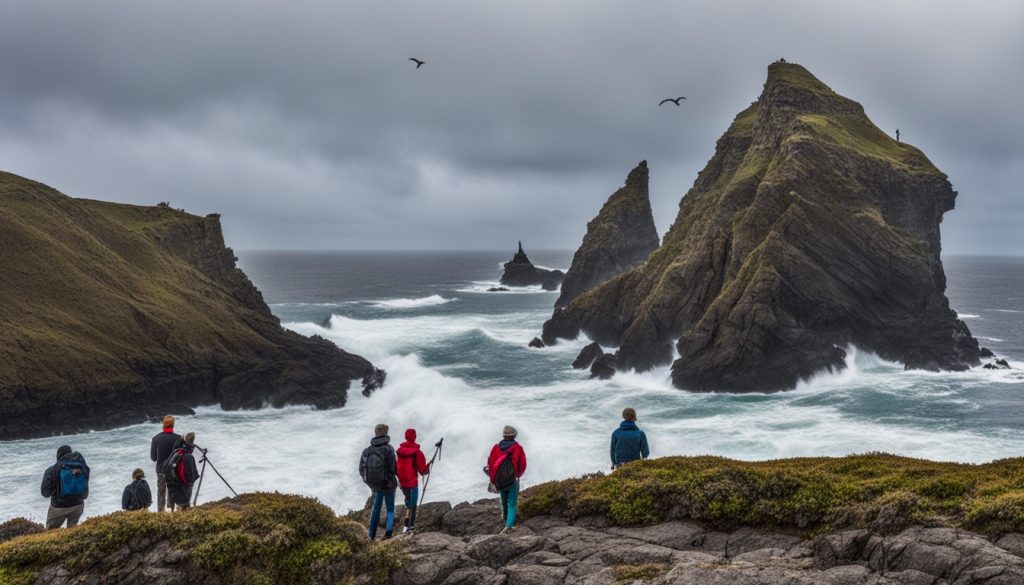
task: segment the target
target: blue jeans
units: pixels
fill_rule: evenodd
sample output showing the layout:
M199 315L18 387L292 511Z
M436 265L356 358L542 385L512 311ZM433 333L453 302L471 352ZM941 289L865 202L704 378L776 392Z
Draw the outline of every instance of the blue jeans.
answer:
M516 519L516 512L519 489L519 481L517 480L510 488L501 491L500 494L502 513L502 517L507 527L513 527Z
M386 535L391 535L393 531L394 519L395 490L386 491L374 490L373 493L374 499L369 528L369 536L371 539L375 538L378 527L382 502L386 505Z
M410 528L414 528L419 494L419 487L417 486L410 488L401 488L403 494L405 498L404 505L407 511L407 517L406 526Z

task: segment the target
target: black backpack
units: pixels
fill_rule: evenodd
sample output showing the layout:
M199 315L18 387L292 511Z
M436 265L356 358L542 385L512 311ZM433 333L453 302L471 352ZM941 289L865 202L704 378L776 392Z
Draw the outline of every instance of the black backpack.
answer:
M189 453L183 448L176 448L165 462L161 469L161 473L164 477L168 485L180 486L184 485L182 478L183 473L179 475L179 468L183 469L185 465L185 456Z
M512 451L509 449L500 463L495 473L494 484L497 489L501 491L511 488L518 479L512 458Z
M128 486L129 494L129 500L127 510L132 511L138 510L143 507L140 501L140 496L137 482L134 482Z
M365 456L364 471L363 481L371 488L377 490L381 490L386 488L389 480L386 460L382 449L374 448L370 448Z

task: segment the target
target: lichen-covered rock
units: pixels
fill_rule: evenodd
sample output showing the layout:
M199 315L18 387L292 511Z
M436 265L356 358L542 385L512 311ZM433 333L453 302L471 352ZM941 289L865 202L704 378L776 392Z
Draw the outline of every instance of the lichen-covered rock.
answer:
M256 288L237 265L233 251L225 246L218 215L200 217L166 207L146 207L70 198L42 184L0 172L0 349L0 440L84 431L138 423L169 413L189 413L194 406L216 404L229 409L306 404L319 408L344 406L352 380L361 381L365 393L381 385L385 376L368 361L318 337L308 338L281 327Z
M545 323L542 338L548 345L558 338L575 338L581 331L603 345L618 346L618 367L643 370L673 361L673 342L679 357L672 364L672 383L687 390L760 391L787 389L819 370L843 368L847 345L854 345L914 369L962 370L979 364L979 345L947 302L938 225L957 197L946 177L916 147L894 141L872 124L858 103L838 95L798 64L771 64L761 98L739 114L717 144L715 154L681 202L679 214L659 248L642 265L577 297Z
M625 185L614 193L603 206L596 217L588 223L587 230L582 243L575 253L570 268L566 273L555 307L563 307L581 294L608 280L641 264L658 245L660 241L655 226L648 193L648 168L645 160L629 173Z

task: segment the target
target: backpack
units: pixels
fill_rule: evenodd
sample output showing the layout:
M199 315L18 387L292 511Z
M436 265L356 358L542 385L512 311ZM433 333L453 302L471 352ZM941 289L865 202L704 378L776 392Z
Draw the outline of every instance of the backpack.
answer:
M168 485L183 486L186 484L186 480L185 467L187 451L183 448L176 448L165 462L160 472L164 477Z
M87 494L88 490L88 475L84 461L79 457L76 459L62 459L59 463L57 475L58 493L61 499L72 497L83 496Z
M494 476L494 485L499 491L503 491L512 487L518 479L512 458L512 453L511 448L505 454L504 458L500 462Z
M129 492L129 500L127 510L130 511L138 510L143 507L139 499L138 482L134 482L128 486Z
M387 466L385 458L380 449L371 448L365 456L364 473L363 479L366 484L373 489L378 490L386 489L389 480Z

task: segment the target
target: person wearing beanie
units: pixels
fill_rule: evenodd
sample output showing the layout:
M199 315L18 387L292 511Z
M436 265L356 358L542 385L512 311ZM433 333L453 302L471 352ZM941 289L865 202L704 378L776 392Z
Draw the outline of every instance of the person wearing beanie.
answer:
M414 532L417 505L419 494L419 477L429 474L430 470L423 452L416 442L417 434L415 430L410 428L405 431L405 440L397 450L397 474L399 485L404 497L405 514L403 534Z
M623 419L618 428L612 433L610 450L611 466L614 471L623 465L632 461L649 458L650 453L646 435L636 424L637 416L636 411L632 408L624 408L622 415Z
M157 512L164 512L167 505L167 487L166 480L161 471L165 461L170 457L175 445L182 438L174 432L175 416L168 415L163 418L162 425L162 431L153 437L151 443L151 460L156 463L157 487ZM173 512L174 503L170 503L170 507Z
M41 485L41 496L51 498L45 525L47 529L59 528L66 522L68 528L76 526L84 511L84 501L88 496L88 484L90 469L81 454L74 452L70 446L64 444L58 448L56 455L57 462L45 470Z
M503 528L500 534L505 534L513 531L515 526L517 503L520 486L519 478L523 475L527 466L527 461L524 449L516 440L517 430L511 426L505 426L502 434L504 439L492 447L484 472L488 474L491 483L500 493Z
M132 474L132 482L125 487L122 496L122 509L130 511L139 510L148 510L152 502L152 495L148 484L145 479L144 471L140 468L136 468Z
M386 508L385 531L384 540L393 536L395 492L399 484L397 474L397 458L395 450L390 444L389 427L384 424L377 424L374 430L374 436L369 445L362 453L358 470L363 480L372 490L373 503L368 531L370 539L374 539L377 533L382 503Z
M191 432L179 438L160 473L166 482L168 503L172 511L179 509L183 510L190 508L193 487L199 478L196 461L193 454L195 433Z

